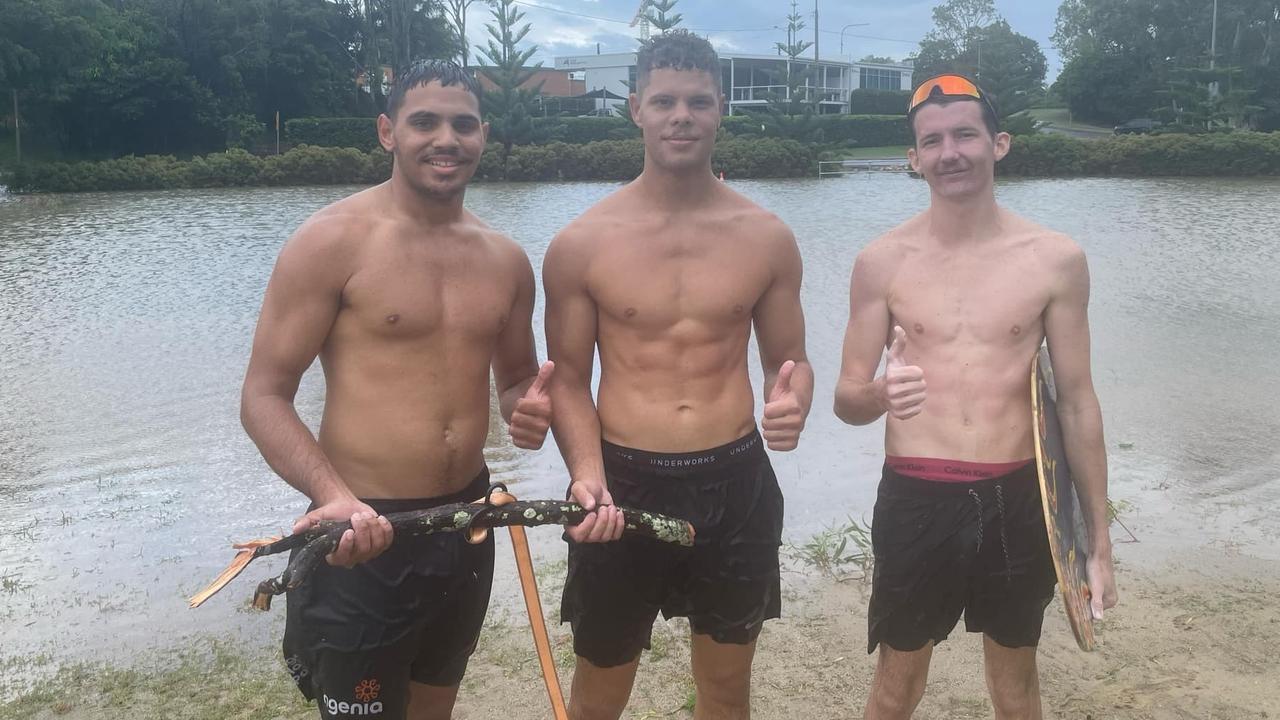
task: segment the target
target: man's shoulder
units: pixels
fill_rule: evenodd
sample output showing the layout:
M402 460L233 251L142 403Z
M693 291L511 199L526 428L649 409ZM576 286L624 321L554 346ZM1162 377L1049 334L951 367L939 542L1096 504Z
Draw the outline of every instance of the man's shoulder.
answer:
M794 236L790 227L777 215L761 206L745 196L729 188L725 188L726 192L725 198L721 203L721 209L726 221L740 228L741 232L757 236L764 241L794 243Z
M1005 224L1009 231L1012 239L1028 246L1053 266L1072 265L1084 261L1084 250L1075 240L1065 233L1049 228L1008 210L1002 210Z
M882 265L900 259L912 248L918 246L921 236L924 231L925 213L920 213L878 236L860 250L857 256L857 263Z
M368 236L373 226L379 222L383 216L376 208L377 196L375 187L360 192L329 204L312 214L299 226L290 240L289 245L320 251L333 251L350 244L353 240Z
M571 250L575 253L587 252L595 247L599 238L612 235L624 224L631 215L628 188L624 186L597 202L567 224L556 234L551 243L551 249L559 251Z

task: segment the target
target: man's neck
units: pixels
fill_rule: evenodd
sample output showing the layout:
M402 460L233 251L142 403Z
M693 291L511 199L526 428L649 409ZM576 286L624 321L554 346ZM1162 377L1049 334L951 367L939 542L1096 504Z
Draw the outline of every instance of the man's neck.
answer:
M992 191L973 197L954 199L948 199L933 195L929 211L929 233L938 240L945 243L961 243L977 241L989 238L997 233L1000 221L1000 212Z
M460 192L453 196L445 197L428 194L416 189L394 175L388 184L392 206L397 213L425 226L445 226L459 223L465 216L464 202L465 192Z
M635 183L638 192L656 206L673 212L704 207L718 189L718 180L713 176L709 167L701 167L687 171L670 172L646 161L643 172Z

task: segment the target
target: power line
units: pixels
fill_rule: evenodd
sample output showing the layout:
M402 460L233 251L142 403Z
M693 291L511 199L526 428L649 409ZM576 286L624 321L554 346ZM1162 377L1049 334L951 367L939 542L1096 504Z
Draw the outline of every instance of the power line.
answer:
M525 0L513 0L515 4L533 8L549 12L605 22L630 25L632 21L604 17L575 12L529 2ZM734 32L765 32L780 29L780 25L760 28L736 28L732 29L712 28L685 28L691 31L698 32L715 32L719 33Z
M626 25L630 26L631 21L614 18L609 18L565 10L522 0L513 0L514 4L520 5L548 12L604 22ZM685 28L691 31L713 33L754 32L765 32L781 29L781 26L775 26L760 28L736 28L732 29L712 28ZM845 33L847 37L917 45L919 41L859 34ZM839 31L829 30L821 30L818 32L834 35L839 35Z

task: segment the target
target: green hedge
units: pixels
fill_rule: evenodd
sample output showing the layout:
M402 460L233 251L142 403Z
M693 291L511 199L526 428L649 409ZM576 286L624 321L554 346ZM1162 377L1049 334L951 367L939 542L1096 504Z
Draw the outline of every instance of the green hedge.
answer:
M1235 132L1228 134L1143 136L1137 135L1116 136L1099 140L1084 140L1056 134L1044 134L1014 137L1010 153L997 167L1000 174L1018 176L1231 176L1280 175L1280 133Z
M255 186L267 185L366 184L377 182L389 176L391 163L388 155L381 151L366 153L350 148L323 148L299 146L282 155L259 157L239 149L183 160L170 156L132 156L97 162L25 164L17 168L12 175L10 189L19 192L47 191L54 192Z
M814 118L814 127L821 129L824 142L841 144L852 147L866 147L910 144L910 136L903 114L893 115L821 115ZM285 139L289 145L309 145L323 147L350 147L367 152L379 148L375 120L371 118L299 118L285 122ZM563 143L576 145L600 141L638 139L641 133L628 118L585 117L534 118L533 144ZM741 137L786 137L787 129L769 114L759 113L754 115L737 115L723 118L723 126L729 134Z
M366 151L379 148L375 118L299 118L285 122L285 138L290 145L309 145L323 147L350 147ZM533 119L533 144L560 142L578 144L608 140L636 139L640 136L638 128L627 118L593 117L550 117Z
M832 114L813 116L813 127L821 131L822 142L840 144L849 147L873 147L911 145L911 135L904 116L874 115L844 115ZM730 134L739 137L778 137L786 134L787 128L771 115L758 113L749 115L737 115L724 118L721 126Z
M286 185L373 184L388 178L391 170L391 157L380 150L365 153L351 148L323 148L302 145L278 156L258 157L240 149L183 160L170 156L132 156L100 162L25 164L17 168L10 179L10 190L17 192L64 192ZM638 140L615 140L576 145L564 143L515 147L508 161L507 179L522 181L549 180L631 180L643 169L643 144ZM713 157L713 170L734 178L792 177L810 175L815 171L815 150L790 140L727 140L718 142ZM490 145L476 173L479 180L502 179L500 146Z
M9 179L9 189L16 192L60 192L281 185L374 184L390 176L391 157L382 151L362 152L355 149L300 146L278 156L259 157L238 149L183 161L171 156L133 156L98 162L25 164L16 168ZM996 167L1003 176L1227 176L1280 175L1280 133L1238 132L1229 134L1142 136L1122 136L1093 141L1049 134L1014 137L1010 154ZM632 180L643 168L643 144L638 140L613 140L581 144L557 143L513 147L506 176L511 180ZM811 176L815 171L818 146L772 138L749 139L729 137L718 142L712 159L713 171L732 179ZM481 180L501 179L500 147L490 146L476 175Z
M639 175L643 168L643 143L638 140L600 141L583 144L555 143L514 147L508 163L506 179L514 181L565 180L630 180ZM815 148L789 140L767 139L745 140L727 138L717 142L712 158L712 170L717 174L723 172L726 178L768 178L809 176L816 172L817 153ZM502 179L500 148L491 145L483 159L477 174L483 180Z
M380 148L375 118L299 118L289 120L284 123L284 139L291 145L308 145L322 147L353 148L367 152Z
M888 115L905 117L912 92L908 90L889 90L855 89L850 92L850 114L857 115Z
M535 118L533 123L536 140L563 142L573 144L582 144L599 141L612 140L639 139L640 131L629 118L615 117L552 117L550 118Z

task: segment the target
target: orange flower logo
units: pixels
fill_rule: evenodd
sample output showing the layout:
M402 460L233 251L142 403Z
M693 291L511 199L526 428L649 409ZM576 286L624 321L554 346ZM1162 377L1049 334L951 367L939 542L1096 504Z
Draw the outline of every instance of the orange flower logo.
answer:
M356 687L354 692L357 699L362 702L370 702L376 700L380 692L380 683L375 679L364 679Z

